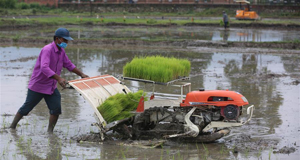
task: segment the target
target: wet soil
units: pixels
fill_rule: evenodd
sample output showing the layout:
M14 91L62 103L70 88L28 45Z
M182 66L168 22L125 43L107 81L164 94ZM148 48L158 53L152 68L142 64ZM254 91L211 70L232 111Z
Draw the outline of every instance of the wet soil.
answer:
M235 28L249 28L264 29L262 28L275 29L286 30L291 29L296 30L300 30L300 25L298 24L282 24L278 23L274 24L269 24L257 22L252 22L254 23L234 23L230 24L230 27ZM150 24L152 25L144 24L139 24L121 23L113 22L102 24L95 24L92 22L86 22L82 24L79 25L84 26L100 26L98 27L105 26L114 26L133 27L166 27L179 26L179 25L175 23L161 24ZM12 29L10 28L19 29L30 28L32 27L51 26L51 24L44 25L38 24L18 25L18 24L13 25L13 27L10 23L9 25L4 25L0 26L0 29ZM205 27L203 26L214 27L220 27L220 25L215 23L186 23L182 25L185 26L200 26ZM65 24L68 25L75 25L73 24ZM4 21L6 20L1 20ZM78 25L80 24L75 24Z
M234 139L230 140L229 139L226 143L236 150L234 151L237 152L257 152L260 150L267 150L271 148L271 149L275 149L279 142L279 140L270 139L260 138L252 138L251 135L243 134L240 135L236 136Z
M77 141L79 143L87 142L96 143L100 143L104 141L102 140L101 139L100 133L89 133L91 134L86 134L77 136L71 137L71 139ZM109 141L108 139L107 141Z
M236 42L218 41L196 40L181 40L159 41L136 40L124 40L102 39L80 39L69 43L74 45L95 46L150 46L173 47L179 47L183 48L192 47L202 47L219 48L224 49L233 47L238 48L260 48L281 49L285 49L300 50L300 42ZM41 40L41 39L28 38L24 38L16 40L12 39L8 39L0 39L0 43L3 45L22 44L20 45L31 44L48 44L52 42L52 40L48 39Z
M257 22L253 22L253 23L246 24L242 23L234 23L230 24L230 27L237 28L257 28L255 29L261 28L276 29L280 29L284 30L289 29L293 29L298 30L300 26L300 25L296 24L266 24ZM213 26L217 27L220 25L216 24L204 24L190 23L186 23L185 26Z
M290 147L284 146L284 147L280 149L277 151L273 151L273 153L280 153L287 154L294 153L297 149L294 147Z

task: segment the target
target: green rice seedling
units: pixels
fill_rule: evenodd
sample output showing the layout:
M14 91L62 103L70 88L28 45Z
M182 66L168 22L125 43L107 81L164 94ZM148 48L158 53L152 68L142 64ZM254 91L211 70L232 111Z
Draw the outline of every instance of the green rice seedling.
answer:
M3 118L2 127L5 128L5 115Z
M19 139L19 144L21 144L23 142L24 136L22 135Z
M163 150L162 148L161 153L160 160L163 160Z
M31 138L27 139L28 149L29 153L31 149L30 145L31 147L32 139Z
M223 20L220 20L220 26L224 26L224 24ZM229 28L230 24L230 23L229 20L227 25Z
M222 155L227 152L225 144L221 146L220 154Z
M159 56L150 56L146 57L135 57L131 62L126 64L123 68L123 75L126 77L130 77L134 78L150 80L158 82L161 82L165 83L172 80L177 79L180 77L189 76L189 75L191 68L191 64L188 60L184 59L178 59L173 57L171 58Z
M199 149L197 141L196 143L196 147L198 152L199 152Z
M67 135L68 137L69 129L69 124L67 127Z
M257 154L257 155L258 160L261 156L262 154L261 151L262 153L262 148L260 148Z
M121 153L124 160L126 160L126 156L124 152L123 151L122 149L121 152Z
M248 160L249 152L249 148L246 148L245 156Z
M169 157L170 157L170 148L168 148L166 152L166 156Z
M13 154L14 160L16 159L16 153Z
M26 121L25 126L26 124L26 129L28 129L28 124L29 126L28 119L26 119Z
M269 160L271 160L271 156L273 152L273 148L270 148L269 153Z
M222 144L220 152L221 156L222 155L224 151L223 146Z
M146 94L141 90L135 93L127 93L129 94L120 93L110 97L107 99L97 108L98 110L106 121L109 123L114 121L119 120L133 116L132 111L136 110L137 107L141 96L145 96Z
M3 157L5 154L5 149L3 149L2 154Z
M208 148L202 143L204 149L206 154L210 153L209 152Z
M178 159L182 159L180 158L181 156L180 151L178 151L177 154Z

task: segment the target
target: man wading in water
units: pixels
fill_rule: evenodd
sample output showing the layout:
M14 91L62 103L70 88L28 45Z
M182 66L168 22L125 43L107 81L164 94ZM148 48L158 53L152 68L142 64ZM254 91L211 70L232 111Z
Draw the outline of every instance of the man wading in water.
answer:
M65 89L67 81L64 78L60 77L61 71L63 67L83 78L89 77L83 73L70 61L65 52L64 48L66 48L68 41L74 40L69 36L69 31L64 28L60 28L55 31L54 40L53 42L43 47L37 60L28 86L28 90L26 99L24 103L15 116L10 128L15 129L18 123L22 117L28 115L29 112L44 98L49 109L50 117L49 119L48 132L52 133L61 112L61 96L57 88L57 81Z
M225 11L223 11L223 20L225 31L228 26L228 17Z

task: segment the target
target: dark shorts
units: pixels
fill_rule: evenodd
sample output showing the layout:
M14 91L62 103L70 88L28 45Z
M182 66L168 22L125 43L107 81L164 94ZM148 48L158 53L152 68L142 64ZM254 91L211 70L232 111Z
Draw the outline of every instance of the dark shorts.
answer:
M28 90L26 100L24 104L22 106L18 111L21 115L28 115L29 112L44 98L47 105L49 109L50 114L53 115L57 115L61 114L61 96L57 88L53 91L55 92L51 95L49 95L41 93L36 92L29 89Z
M224 27L227 28L228 26L228 22L224 22Z

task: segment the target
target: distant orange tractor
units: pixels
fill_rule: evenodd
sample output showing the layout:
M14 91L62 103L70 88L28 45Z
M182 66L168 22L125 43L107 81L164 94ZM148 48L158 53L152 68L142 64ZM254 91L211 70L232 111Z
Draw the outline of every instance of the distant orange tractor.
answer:
M245 0L237 0L234 2L240 3L240 10L237 10L236 12L236 16L235 16L237 20L259 20L261 19L259 15L254 11L251 10L250 2ZM247 4L244 7L244 9L242 8L242 4Z

